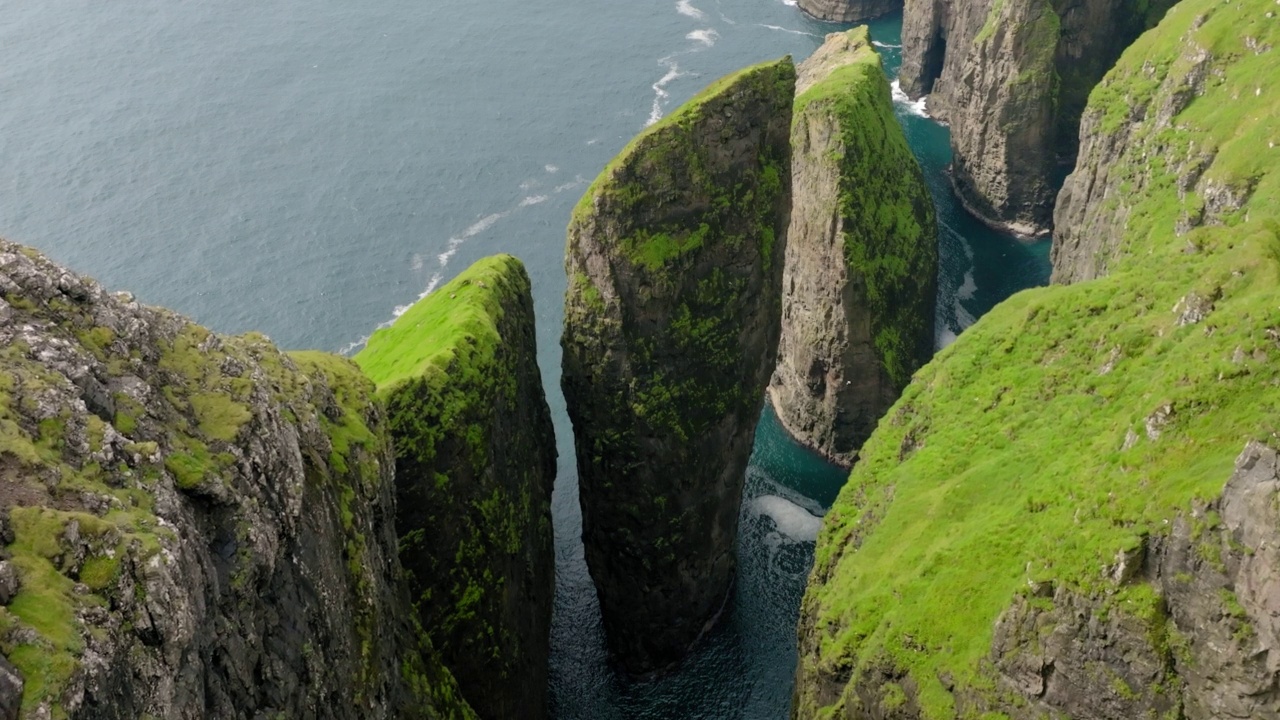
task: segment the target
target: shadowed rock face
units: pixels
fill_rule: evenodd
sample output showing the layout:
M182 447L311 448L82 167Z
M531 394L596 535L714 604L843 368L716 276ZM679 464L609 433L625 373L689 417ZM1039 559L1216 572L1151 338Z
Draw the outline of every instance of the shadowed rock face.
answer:
M941 0L907 0L904 12L901 88L912 97L930 96L929 107L934 116L950 124L954 162L952 179L957 195L972 213L994 226L1029 236L1049 228L1059 168L1074 161L1080 117L1090 91L1132 41L1160 18L1171 2L1146 3L1133 0L980 0L968 4Z
M798 0L799 7L807 13L821 20L844 23L860 22L899 11L903 8L903 0Z
M263 336L222 337L165 310L139 305L128 293L113 294L19 246L0 241L0 587L0 648L10 663L0 663L0 713L12 718L16 675L21 675L21 716L120 720L140 718L327 718L474 717L429 642L417 631L396 553L391 447L372 385L348 360L322 353L281 353Z
M397 531L400 536L400 554L422 626L456 678L464 697L481 718L545 718L551 617L554 591L554 555L550 508L557 459L552 424L536 360L535 324L530 282L522 264L512 256L502 255L483 259L404 313L392 327L376 332L355 360L376 382L387 407L389 431L396 450Z
M777 366L769 391L781 423L801 442L843 466L851 466L860 447L918 367L931 356L936 302L937 231L932 198L894 115L888 85L864 27L829 36L821 49L798 67L798 92L792 132L792 207L784 275L783 319Z
M795 71L789 58L752 67L717 82L669 117L644 132L603 172L577 207L569 228L566 267L569 276L564 333L563 387L574 428L587 561L600 598L609 646L619 661L634 674L670 668L717 618L733 582L737 523L746 466L778 342L782 272L790 195L790 130Z

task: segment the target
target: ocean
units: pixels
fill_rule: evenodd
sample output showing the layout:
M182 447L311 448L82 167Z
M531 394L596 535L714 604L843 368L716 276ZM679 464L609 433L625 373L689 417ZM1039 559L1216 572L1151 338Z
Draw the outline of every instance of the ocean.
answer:
M790 53L799 62L840 26L814 21L783 0L583 0L414 3L406 0L229 2L48 0L9 6L0 21L0 43L8 51L0 69L0 234L152 304L168 306L220 332L263 331L284 347L350 352L375 328L481 256L505 251L523 258L533 279L540 361L557 429L560 463L553 512L557 537L557 602L553 634L552 701L556 718L786 718L795 664L795 622L821 516L846 476L790 441L767 409L761 423L744 501L739 586L725 620L675 674L654 682L632 683L610 670L581 544L571 432L558 387L564 232L571 208L600 169L635 134L718 77L746 65ZM1048 240L1027 243L991 231L959 210L947 188L948 130L927 117L927 105L899 99L897 110L939 204L941 262L938 343L943 346L1001 299L1048 280ZM890 78L897 71L900 18L871 23Z

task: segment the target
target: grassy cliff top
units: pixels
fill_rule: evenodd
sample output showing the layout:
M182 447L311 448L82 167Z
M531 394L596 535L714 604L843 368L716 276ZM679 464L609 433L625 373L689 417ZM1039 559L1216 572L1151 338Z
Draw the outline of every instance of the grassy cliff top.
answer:
M527 294L529 283L521 262L513 256L501 254L479 260L448 283L414 304L390 326L374 333L363 350L353 358L383 393L406 380L420 376L434 368L444 371L455 358L462 344L490 357L499 340L497 323L514 297L523 289Z
M666 135L669 128L687 129L701 120L708 110L708 106L753 88L765 95L771 91L789 98L793 95L794 66L790 55L782 58L747 67L716 80L678 108L640 132L609 162L589 187L575 207L571 224L578 222L591 211L595 196L611 189L617 182L618 170L637 161L637 157L653 151L656 139ZM667 145L664 141L658 140L656 145Z
M868 27L863 25L842 33L828 34L823 44L797 67L796 99L798 109L808 102L805 98L815 86L821 83L827 88L823 95L832 94L832 88L824 83L837 72L860 78L865 76L860 70L874 70L882 73L880 57L871 45Z
M920 372L874 434L823 527L804 614L816 626L817 652L801 659L803 672L855 677L887 663L912 675L925 718L955 717L954 693L995 691L980 667L990 650L995 620L1017 595L1045 580L1106 597L1112 609L1150 621L1154 632L1163 632L1160 600L1145 582L1116 587L1108 575L1119 553L1167 531L1169 519L1219 494L1247 440L1273 440L1280 403L1280 369L1275 329L1280 326L1280 186L1279 56L1280 22L1263 18L1273 0L1185 0L1125 55L1091 100L1092 113L1122 114L1134 133L1114 172L1148 174L1147 192L1132 198L1124 249L1110 276L1092 282L1022 292L990 312ZM1180 83L1161 84L1204 59L1212 57L1202 93L1168 124L1154 118ZM1203 207L1216 188L1231 188L1240 206L1179 238L1173 229L1185 210ZM1201 180L1188 192L1172 159L1194 151L1212 158Z

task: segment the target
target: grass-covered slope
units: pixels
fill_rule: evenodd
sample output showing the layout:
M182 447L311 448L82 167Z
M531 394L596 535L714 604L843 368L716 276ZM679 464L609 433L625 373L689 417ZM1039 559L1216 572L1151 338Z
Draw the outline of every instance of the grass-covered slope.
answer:
M508 255L484 258L405 312L391 327L376 332L355 360L377 384L387 407L396 456L397 520L401 560L408 573L420 621L458 680L464 695L482 718L544 716L554 569L549 502L557 464L553 432L537 365L531 287L522 263Z
M1144 579L1117 581L1116 565L1129 550L1159 544L1178 518L1218 496L1247 440L1274 441L1280 394L1280 151L1279 22L1267 17L1272 0L1186 0L1129 50L1090 99L1090 111L1127 125L1127 137L1104 161L1111 176L1137 178L1116 201L1128 205L1108 276L1091 282L1023 292L995 308L921 371L877 430L824 524L801 624L801 652L796 710L799 717L859 717L910 710L894 717L1018 716L1038 700L1013 692L991 666L996 619L1021 596L1040 595L1047 583L1091 599L1095 619L1110 613L1137 618L1168 665L1160 687L1117 687L1107 675L1079 692L1178 698L1192 663L1170 649L1188 628L1174 625L1159 587ZM1228 187L1235 206L1178 237L1179 220L1221 197ZM1189 181L1179 162L1191 155L1207 158ZM1203 567L1213 567L1217 549L1205 546ZM1212 529L1213 515L1195 521Z
M390 447L371 385L349 361L321 353L283 354L261 335L222 337L164 310L149 308L58 267L31 250L0 241L0 574L8 587L0 598L0 648L22 677L21 714L24 718L232 717L243 713L317 717L471 717L450 675L413 631L388 517L392 503Z

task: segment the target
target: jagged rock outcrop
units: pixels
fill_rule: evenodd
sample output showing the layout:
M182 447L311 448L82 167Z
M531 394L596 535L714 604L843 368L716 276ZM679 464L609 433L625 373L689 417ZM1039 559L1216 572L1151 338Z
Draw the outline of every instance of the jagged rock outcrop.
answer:
M736 531L746 466L777 347L782 274L790 192L790 126L796 72L789 58L752 67L719 80L667 118L643 132L605 170L582 199L569 225L566 266L569 278L563 339L563 387L574 428L587 561L600 598L607 638L614 654L631 673L646 673L672 666L720 614L734 579Z
M5 563L17 570L17 588L0 611L0 649L11 665L0 665L0 706L10 713L15 672L22 677L22 718L333 718L472 717L452 678L414 623L396 552L391 446L372 386L349 361L321 353L282 354L261 334L224 338L169 312L141 305L126 293L109 294L94 282L59 268L29 249L0 241L0 538Z
M1123 217L1105 260L1100 278L1019 293L988 313L921 371L866 444L847 485L825 519L799 625L800 653L794 714L798 718L952 718L998 713L1013 720L1052 717L1101 718L1169 717L1195 720L1280 717L1280 593L1280 494L1272 410L1280 404L1280 285L1280 164L1274 162L1280 96L1268 84L1280 74L1280 31L1271 0L1184 0L1127 52L1090 99L1090 121L1127 139L1097 172L1118 194L1092 197L1124 204L1097 217ZM1208 156L1199 174L1169 159ZM1213 222L1186 223L1203 208Z
M463 695L481 718L545 718L550 632L555 570L550 508L557 456L551 419L536 360L533 302L529 279L520 261L506 254L482 260L412 307L390 327L376 332L355 360L377 384L386 405L396 457L397 530L401 537L400 555L423 627L457 679Z
M1158 21L1171 0L983 0L966 4L944 0L907 0L904 12L901 88L911 97L930 96L930 113L950 124L953 153L952 181L958 196L971 212L992 225L1030 236L1046 230L1051 220L1058 168L1075 157L1080 116L1090 91L1125 49L1145 29Z
M916 371L932 355L938 260L936 219L932 198L894 114L890 92L878 58L864 27L828 36L822 47L798 68L797 96L792 131L792 206L783 282L783 316L777 367L768 391L781 422L795 438L842 466L852 465L858 449Z
M847 23L860 22L903 10L903 0L798 0L798 6L808 14L818 19L832 22Z

